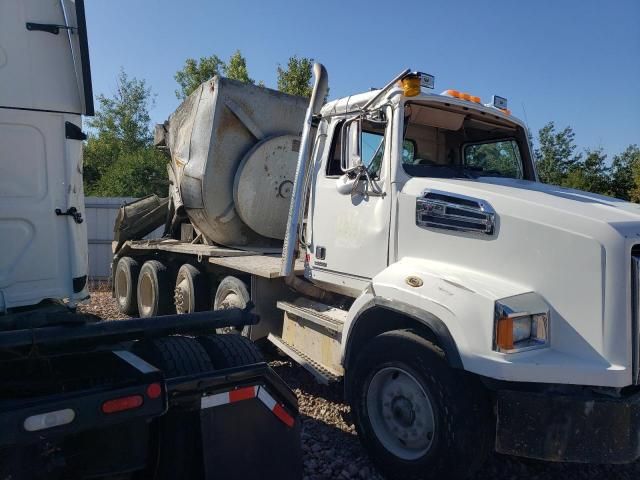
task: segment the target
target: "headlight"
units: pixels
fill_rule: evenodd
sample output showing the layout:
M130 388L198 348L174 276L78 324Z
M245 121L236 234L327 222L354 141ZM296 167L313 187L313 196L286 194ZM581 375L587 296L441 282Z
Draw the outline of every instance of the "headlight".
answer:
M495 310L495 329L493 350L504 353L513 353L538 348L547 347L549 343L549 305L537 294L533 292L496 301Z

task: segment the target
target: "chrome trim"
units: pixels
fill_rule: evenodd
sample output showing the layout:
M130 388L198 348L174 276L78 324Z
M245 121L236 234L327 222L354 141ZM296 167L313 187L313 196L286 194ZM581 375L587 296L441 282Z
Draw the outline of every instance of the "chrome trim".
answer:
M631 319L632 347L632 381L635 385L640 384L640 255L632 255L631 300L631 308L632 312Z
M496 212L489 203L484 200L454 193L435 190L426 190L421 197L416 198L416 225L425 228L437 228L455 231L477 233L493 235L496 229Z

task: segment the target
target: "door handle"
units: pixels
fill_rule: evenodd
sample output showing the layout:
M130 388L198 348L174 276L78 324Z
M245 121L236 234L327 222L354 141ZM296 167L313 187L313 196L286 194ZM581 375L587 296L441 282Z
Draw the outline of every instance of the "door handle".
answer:
M60 209L59 208L55 209L55 214L58 216L71 216L75 222L75 223L79 224L83 223L84 219L82 218L82 214L78 211L76 207L71 207L65 212L64 212Z

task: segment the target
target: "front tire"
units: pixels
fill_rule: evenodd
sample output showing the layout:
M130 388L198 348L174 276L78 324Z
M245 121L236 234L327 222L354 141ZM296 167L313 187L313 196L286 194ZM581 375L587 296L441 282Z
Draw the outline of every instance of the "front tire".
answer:
M450 368L441 349L410 330L397 330L378 335L367 345L356 359L352 372L347 372L351 396L351 404L358 434L373 461L390 479L409 479L466 478L474 473L486 459L492 444L492 412L486 391L478 381L461 371Z

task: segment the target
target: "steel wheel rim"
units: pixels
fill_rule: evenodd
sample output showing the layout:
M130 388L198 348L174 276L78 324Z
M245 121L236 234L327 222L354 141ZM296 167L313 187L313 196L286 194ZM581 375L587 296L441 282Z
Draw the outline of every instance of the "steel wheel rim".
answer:
M140 290L139 292L140 312L141 315L148 316L152 313L154 300L153 285L150 275L145 274L140 277Z
M174 301L176 308L176 312L180 314L192 312L191 297L188 279L184 277L178 278L178 279L174 294Z
M368 385L366 396L366 408L372 427L377 438L384 447L394 455L404 460L415 460L426 454L432 446L435 429L435 420L431 400L422 386L415 377L402 368L396 367L385 367L375 373Z
M127 301L128 291L128 284L127 277L125 273L122 269L118 269L116 273L116 294L120 305L124 305Z
M234 308L239 308L241 309L245 307L243 304L242 299L240 295L233 291L229 291L224 297L215 310L224 310ZM217 333L224 334L241 334L241 330L235 327L222 327L217 329L216 328Z

